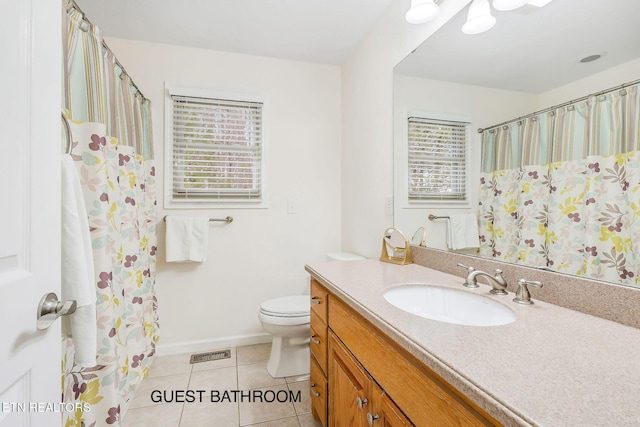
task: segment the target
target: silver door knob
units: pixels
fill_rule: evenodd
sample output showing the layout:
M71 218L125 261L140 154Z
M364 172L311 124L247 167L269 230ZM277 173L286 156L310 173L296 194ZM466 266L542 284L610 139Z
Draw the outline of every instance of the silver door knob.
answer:
M54 293L48 293L43 296L38 306L37 315L37 329L42 330L46 329L59 317L69 315L76 311L77 304L75 300L59 301L57 295Z

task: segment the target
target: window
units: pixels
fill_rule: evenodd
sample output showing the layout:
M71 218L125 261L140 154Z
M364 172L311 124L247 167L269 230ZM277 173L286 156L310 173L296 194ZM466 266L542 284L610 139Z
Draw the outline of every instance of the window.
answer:
M469 123L461 122L440 120L418 117L408 117L408 202L443 201L466 201L466 158Z
M239 100L219 99L171 94L171 128L168 140L170 157L168 177L171 181L171 202L260 202L263 198L263 162L262 103Z

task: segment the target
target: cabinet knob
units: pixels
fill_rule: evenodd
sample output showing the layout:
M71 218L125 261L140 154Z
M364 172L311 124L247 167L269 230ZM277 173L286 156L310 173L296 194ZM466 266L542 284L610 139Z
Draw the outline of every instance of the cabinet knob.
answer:
M319 345L321 343L320 340L314 339L314 338L318 335L315 334L311 335L310 340L315 344Z
M321 304L321 302L318 298L314 296L315 297L311 297L311 303L316 304Z
M375 421L379 420L379 418L380 418L378 414L372 415L372 414L368 412L367 415L367 420L369 425L372 426Z
M357 400L357 405L359 409L362 409L364 405L368 404L368 399L361 399L358 395Z
M320 395L321 394L313 389L317 386L316 385L314 382L310 385L311 392L314 396L319 397Z

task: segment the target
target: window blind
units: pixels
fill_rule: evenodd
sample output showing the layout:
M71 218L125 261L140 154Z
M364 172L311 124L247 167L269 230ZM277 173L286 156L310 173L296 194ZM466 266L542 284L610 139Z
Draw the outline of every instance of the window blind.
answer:
M419 117L408 117L408 199L415 202L441 200L466 200L466 160L469 123L438 120Z
M172 95L173 111L173 134L172 157L173 199L178 200L242 201L249 200L261 200L263 188L262 167L263 138L262 131L262 103Z

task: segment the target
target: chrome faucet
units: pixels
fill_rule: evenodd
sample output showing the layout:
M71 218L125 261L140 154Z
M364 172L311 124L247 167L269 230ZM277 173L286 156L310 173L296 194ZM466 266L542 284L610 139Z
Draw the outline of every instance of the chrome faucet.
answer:
M464 286L471 288L476 288L479 286L477 282L477 276L484 276L492 287L491 294L500 295L507 295L506 289L507 285L506 281L502 275L503 271L500 269L495 269L495 275L493 276L481 270L476 270L472 267L458 263L457 266L467 269L468 274L465 280Z

